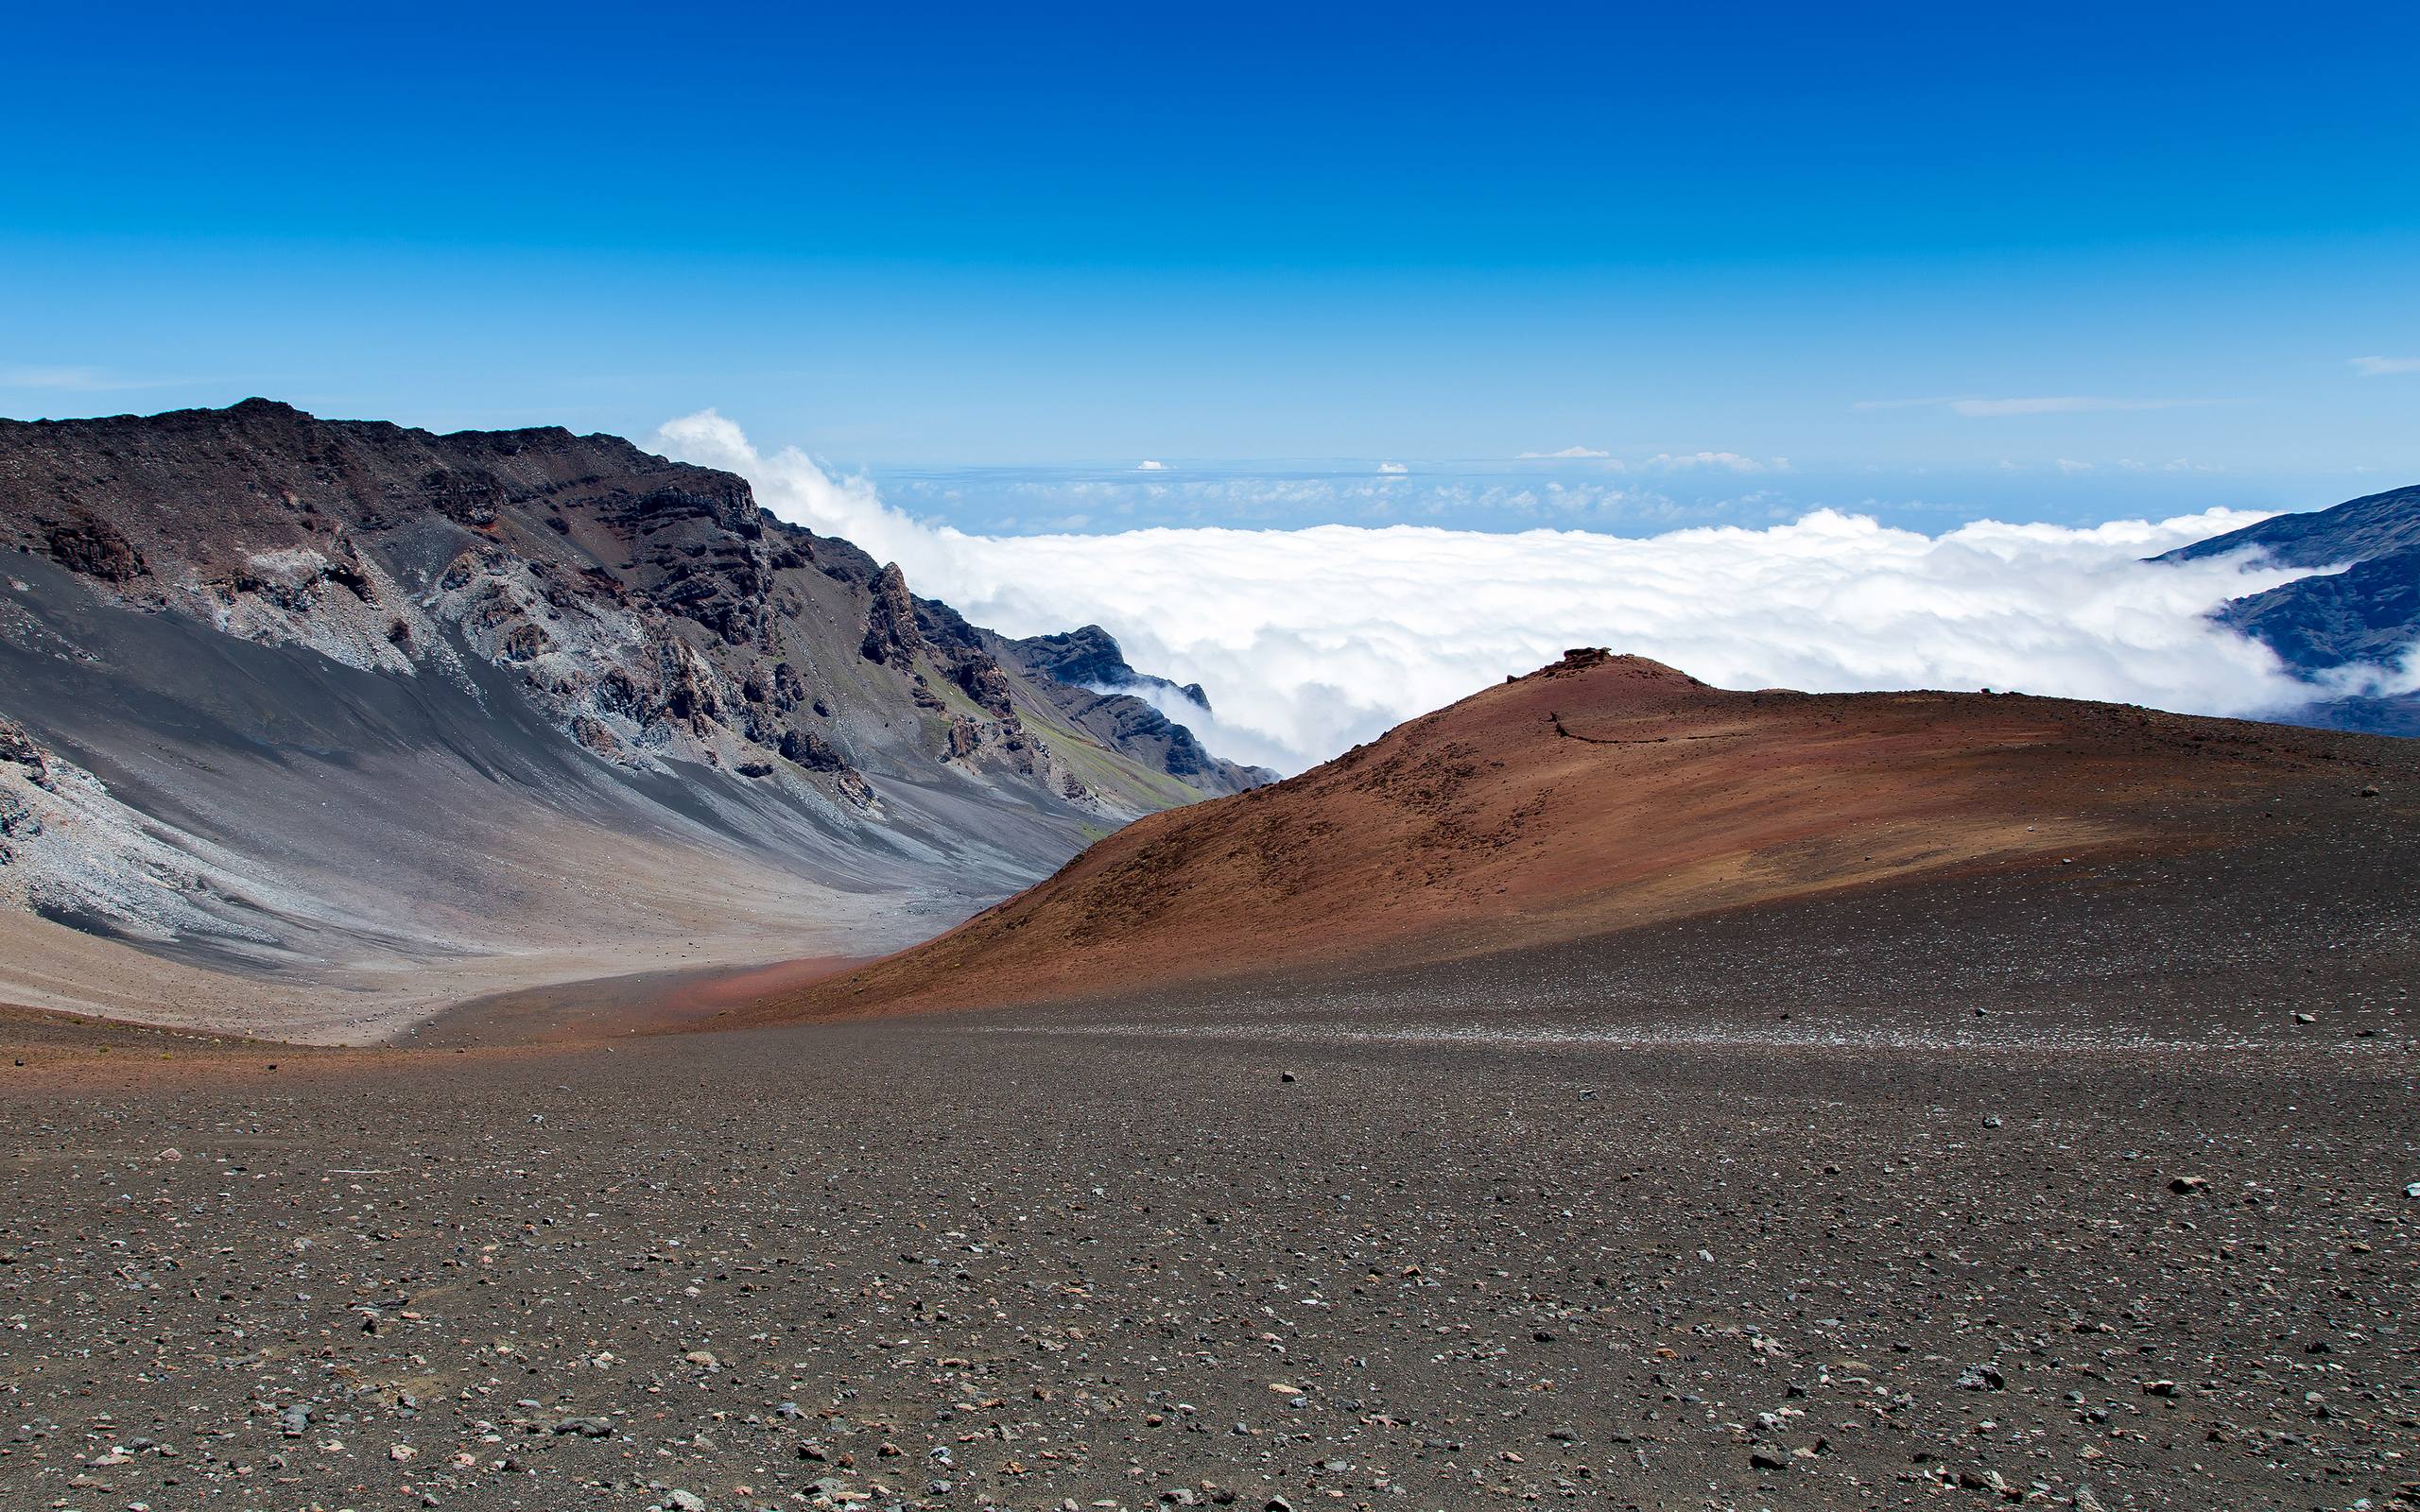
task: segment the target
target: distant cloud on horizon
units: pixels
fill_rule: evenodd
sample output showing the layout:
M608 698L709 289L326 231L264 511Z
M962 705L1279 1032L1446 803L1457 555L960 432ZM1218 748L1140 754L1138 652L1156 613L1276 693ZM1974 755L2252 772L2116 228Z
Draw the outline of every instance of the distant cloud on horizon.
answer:
M2394 357L2372 355L2350 358L2350 365L2359 376L2369 377L2413 373L2420 373L2420 357Z
M1646 466L1666 471L1682 471L1702 469L1746 472L1789 470L1789 458L1779 456L1762 460L1733 452L1702 451L1691 454L1659 454L1648 459Z
M1604 460L1612 458L1610 451L1579 445L1574 445L1551 452L1528 451L1517 454L1515 460L1566 460L1579 459Z
M1151 459L1144 459L1137 464L1136 471L1145 472L1161 472L1168 470L1167 464L1162 461Z
M2118 458L2111 465L2119 470L2134 473L2225 473L2228 470L2224 464L2201 461L2180 456L2161 462L2150 462L2129 457ZM2074 474L2093 472L2100 463L2060 456L2052 465L2063 473ZM1996 465L2000 471L2014 472L2028 472L2031 465L2004 457Z
M189 380L135 378L114 373L104 368L86 366L0 366L0 388L32 389L73 392L103 392L172 387Z
M2207 617L2216 605L2303 576L2235 555L2170 565L2143 559L2264 517L2228 508L2079 527L1975 521L1937 533L1888 526L1864 514L1820 508L1760 526L1695 526L1633 538L1570 527L1502 533L1397 524L1378 528L1333 524L1288 529L1161 526L1099 534L981 535L915 518L883 499L869 477L830 472L795 448L762 454L729 419L709 410L666 422L653 443L668 455L741 472L779 517L850 539L880 559L900 561L913 587L1011 636L1098 623L1118 638L1135 666L1210 689L1218 714L1189 723L1220 754L1297 771L1405 719L1553 660L1565 645L1604 644L1654 657L1721 686L1845 690L1997 687L2215 713L2259 713L2308 702L2315 696L2263 645ZM1400 487L1361 475L1368 489Z
M2083 396L2054 396L2001 398L1946 396L1943 397L1858 401L1852 406L1858 411L1938 407L1967 418L1999 418L2032 415L2158 410L2209 404L2218 401L2191 398L2133 399Z

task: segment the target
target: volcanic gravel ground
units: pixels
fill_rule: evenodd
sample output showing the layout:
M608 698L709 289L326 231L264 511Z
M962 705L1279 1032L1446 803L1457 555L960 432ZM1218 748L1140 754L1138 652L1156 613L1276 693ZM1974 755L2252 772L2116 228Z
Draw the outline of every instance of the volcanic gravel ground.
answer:
M2410 1003L2412 890L2394 885L2398 830L2318 854L2290 833L2239 851L1845 896L1442 970L1034 1009L512 1048L303 1052L33 1020L0 1021L0 1507L563 1508L1335 1506L1456 1510L1518 1500L1644 1508L1953 1505L2360 1508L2420 1501L2420 1355L2413 1331L2420 1143Z
M2379 1505L2416 1479L2411 1071L2402 1040L2183 1054L1357 1043L1270 1046L1180 1035L970 1034L928 1022L656 1040L613 1053L257 1062L170 1094L162 1071L9 1101L6 1265L0 1265L0 1500L11 1507L1062 1505L1469 1507L1538 1498L1616 1506L1859 1506L1955 1498L2185 1507Z

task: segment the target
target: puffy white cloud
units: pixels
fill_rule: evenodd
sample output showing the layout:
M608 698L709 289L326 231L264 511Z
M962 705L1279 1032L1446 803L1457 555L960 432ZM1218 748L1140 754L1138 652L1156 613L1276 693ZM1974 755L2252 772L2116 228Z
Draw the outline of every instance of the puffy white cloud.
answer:
M2366 377L2393 375L2420 372L2420 357L2394 357L2373 355L2351 358L2350 364L2359 375Z
M1409 470L1406 465L1397 462L1388 461L1379 463L1377 470L1379 473L1387 475L1407 475Z
M1693 528L1636 539L1573 529L1491 533L1421 527L1196 528L990 538L915 521L886 506L864 478L832 476L797 450L760 455L732 422L709 411L667 424L656 443L673 455L744 473L774 512L901 563L914 588L1012 636L1101 623L1140 668L1209 689L1217 719L1178 711L1218 752L1293 770L1582 644L1647 654L1721 686L1846 690L1989 687L2135 702L2187 712L2246 713L2290 708L2309 696L2266 648L2204 618L2217 604L2301 576L2237 557L2158 566L2141 558L2259 519L2230 510L2080 528L1977 522L1933 537L1828 509L1766 528Z
M1157 472L1167 471L1167 464L1162 461L1151 459L1144 459L1137 464L1136 471L1147 472Z

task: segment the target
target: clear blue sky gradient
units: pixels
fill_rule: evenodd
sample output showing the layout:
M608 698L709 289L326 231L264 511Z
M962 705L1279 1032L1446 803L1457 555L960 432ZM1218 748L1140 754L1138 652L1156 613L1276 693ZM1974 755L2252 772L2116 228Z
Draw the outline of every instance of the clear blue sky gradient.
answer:
M1019 529L1067 517L966 468L1033 467L1025 483L1166 458L1226 478L1240 459L1319 458L1340 478L1397 459L1427 477L1575 445L1614 453L1640 509L1656 494L1714 519L1816 503L2067 520L2205 504L2314 505L2420 477L2420 370L2361 374L2356 357L2420 359L2420 7L1979 7L1222 8L15 8L0 191L0 414L36 416L147 410L270 393L329 415L386 417L442 428L551 422L644 437L666 418L714 404L757 438L898 474L925 510ZM1790 463L1758 477L1653 472L1651 457L1705 451ZM1961 414L1949 400L2067 400L2026 414ZM1536 524L1458 493L1451 524ZM1356 516L1309 493L1261 524ZM1090 529L1181 516L1150 504Z

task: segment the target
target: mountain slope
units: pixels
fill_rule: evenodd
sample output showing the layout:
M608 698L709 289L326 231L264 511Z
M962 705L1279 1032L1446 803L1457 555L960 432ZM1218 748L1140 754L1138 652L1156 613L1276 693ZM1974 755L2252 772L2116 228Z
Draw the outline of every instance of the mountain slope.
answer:
M2269 645L2290 666L2314 680L2314 702L2294 717L2316 725L2390 734L2420 735L2420 692L2343 697L2325 691L2319 679L2369 668L2392 669L2420 646L2420 485L2356 499L2327 509L2287 514L2167 553L2158 560L2187 560L2249 550L2285 566L2348 569L2308 576L2222 606L2217 617Z
M344 1039L495 985L660 964L890 948L1030 880L1132 816L1203 797L1150 740L1124 748L1066 719L1051 688L1000 663L975 629L849 544L773 520L735 476L656 458L617 438L547 430L438 436L378 422L322 421L283 404L252 400L231 409L0 427L0 710L26 761L0 760L0 999L136 1013L155 986L136 962L96 956L70 932L137 946L163 971L212 973L176 990L269 1005L251 1027Z
M1014 640L985 632L984 644L1004 664L1022 672L1048 696L1067 720L1098 739L1134 755L1198 788L1216 793L1239 792L1275 781L1278 775L1266 767L1249 767L1210 755L1189 729L1172 719L1150 699L1154 696L1208 712L1207 696L1199 684L1184 685L1138 672L1127 663L1115 640L1097 624L1069 632Z
M2254 547L2283 565L2317 568L2352 562L2405 547L2420 546L2420 486L2412 486L2354 499L2325 509L2280 514L2252 525L2171 550L2155 560L2200 559Z
M2312 576L2230 602L2221 613L2223 620L2272 646L2291 666L2311 670L2333 668L2350 662L2387 662L2420 641L2420 543L2364 558L2342 573Z
M1967 694L1821 696L1719 691L1650 661L1575 651L1562 662L1400 727L1377 742L1279 785L1144 820L1095 846L1051 879L931 942L847 976L768 1000L757 1012L770 1018L1152 989L1237 973L1337 971L1544 946L1675 919L1983 868L2053 867L2077 856L2216 843L2242 801L2276 791L2322 790L2354 805L2382 769L2408 780L2417 754L2398 743L2064 700Z

